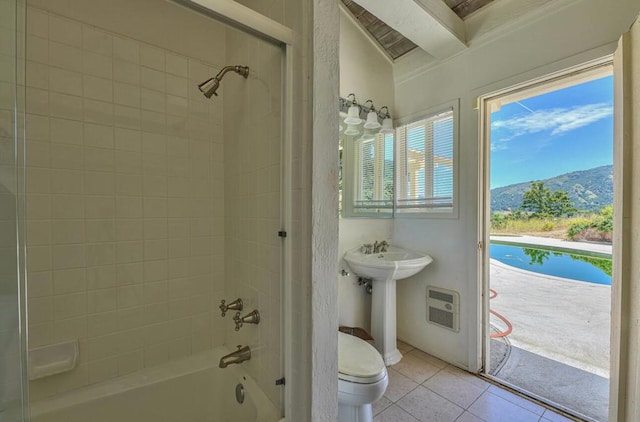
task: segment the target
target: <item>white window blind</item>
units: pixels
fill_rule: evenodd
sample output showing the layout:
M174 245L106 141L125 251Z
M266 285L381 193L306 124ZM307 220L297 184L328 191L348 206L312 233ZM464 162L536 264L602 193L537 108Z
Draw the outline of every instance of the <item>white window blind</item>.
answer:
M394 175L393 168L393 134L379 134L372 140L355 140L355 146L356 172L355 176L353 204L354 212L363 213L393 212L393 179Z
M397 212L447 211L453 209L454 149L454 115L453 108L416 122L399 127L396 131L397 141L397 180L396 187L397 191L396 208Z

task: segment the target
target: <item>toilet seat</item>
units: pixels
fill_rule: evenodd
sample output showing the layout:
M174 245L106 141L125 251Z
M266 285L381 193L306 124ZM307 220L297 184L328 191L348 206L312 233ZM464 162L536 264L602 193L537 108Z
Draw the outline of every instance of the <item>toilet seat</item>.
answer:
M378 382L387 376L386 368L383 360L380 354L372 345L361 339L338 331L339 336L338 341L338 373L339 380L360 384L372 384Z

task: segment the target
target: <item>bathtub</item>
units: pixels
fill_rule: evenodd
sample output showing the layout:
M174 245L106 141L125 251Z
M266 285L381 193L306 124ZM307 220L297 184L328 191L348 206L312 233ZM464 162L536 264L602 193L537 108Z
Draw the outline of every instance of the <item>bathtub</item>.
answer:
M281 420L281 414L243 369L241 365L232 365L223 369L217 367L221 356L228 353L228 349L220 347L215 349L151 368L146 368L135 373L61 394L31 404L31 422L226 422L276 422ZM243 405L237 402L235 390L238 383L244 384L245 398Z

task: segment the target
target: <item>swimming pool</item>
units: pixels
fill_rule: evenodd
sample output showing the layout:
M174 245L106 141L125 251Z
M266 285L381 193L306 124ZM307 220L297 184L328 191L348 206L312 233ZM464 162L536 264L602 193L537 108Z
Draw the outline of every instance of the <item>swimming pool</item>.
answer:
M560 252L548 249L544 249L502 244L491 242L490 247L490 257L508 265L522 269L543 274L604 285L611 285L611 259Z

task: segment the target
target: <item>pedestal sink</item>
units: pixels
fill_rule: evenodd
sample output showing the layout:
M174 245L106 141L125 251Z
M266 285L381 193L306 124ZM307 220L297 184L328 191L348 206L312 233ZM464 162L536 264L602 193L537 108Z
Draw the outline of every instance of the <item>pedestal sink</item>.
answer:
M386 366L398 363L403 358L396 345L396 281L409 277L417 273L432 262L432 258L427 255L393 246L389 246L386 252L367 254L363 253L359 247L346 252L344 258L351 270L360 277L373 279L371 319L371 328L377 349L381 354Z

